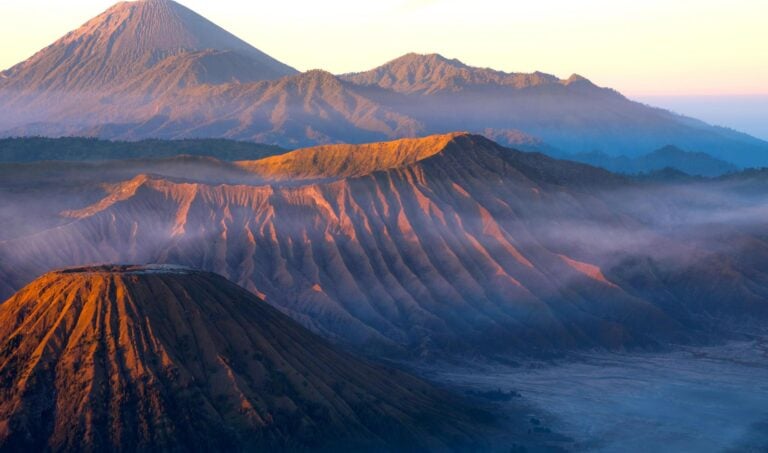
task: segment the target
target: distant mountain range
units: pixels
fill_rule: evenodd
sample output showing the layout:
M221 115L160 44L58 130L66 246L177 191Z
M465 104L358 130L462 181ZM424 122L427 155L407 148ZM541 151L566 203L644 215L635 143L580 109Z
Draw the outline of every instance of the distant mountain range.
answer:
M635 157L621 156L612 156L599 152L585 153L563 156L563 158L596 166L616 173L631 174L653 173L665 169L673 169L692 176L716 177L738 171L738 167L728 162L713 157L705 153L685 151L670 145L648 154Z
M473 67L436 55L409 54L367 72L337 76L317 70L300 74L247 44L184 7L170 0L121 2L26 61L2 73L0 85L0 135L83 135L114 139L175 138L228 138L262 142L290 148L340 142L358 143L464 130L486 133L506 145L533 148L539 143L570 153L598 151L611 155L639 156L669 144L706 153L739 166L768 165L768 142L628 100L613 90L598 87L577 74L564 80L544 73L520 74Z

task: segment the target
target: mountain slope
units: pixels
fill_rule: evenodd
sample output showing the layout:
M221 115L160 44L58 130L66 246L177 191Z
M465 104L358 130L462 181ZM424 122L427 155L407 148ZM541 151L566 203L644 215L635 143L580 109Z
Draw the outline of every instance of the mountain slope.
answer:
M361 145L329 145L303 149L254 161L239 162L239 166L263 178L275 181L283 180L330 179L365 176L374 172L398 168L419 162L443 151L447 145L455 139L467 135L462 132L417 139L403 139L391 142L365 144Z
M538 72L531 74L512 74L485 68L473 68L455 59L450 60L438 54L422 55L410 53L371 71L343 76L344 79L359 85L369 86L373 85L399 93L408 94L430 95L445 91L460 91L470 86L498 85L521 89L550 84L569 84L582 79L574 75L571 79L562 81L551 75Z
M362 142L389 139L395 137L416 135L422 128L418 122L374 102L359 93L350 85L323 71L317 70L273 81L184 88L146 97L127 94L106 97L95 103L76 102L58 105L48 118L51 122L33 124L17 128L4 135L46 135L54 131L54 135L83 135L122 140L137 140L146 137L173 139L216 137L276 144L289 148L344 141Z
M51 135L67 133L66 127L81 127L94 122L87 117L94 116L116 104L126 109L155 96L184 88L231 83L241 83L275 79L298 72L277 61L188 9L171 0L144 0L119 3L23 62L4 72L0 87L0 101L8 111L0 116L0 123L3 129L50 123L57 124L65 128L63 132L52 125L40 126ZM123 111L123 117L136 118L135 112ZM103 121L109 121L111 115L104 112Z
M233 84L206 89L189 89L159 97L146 104L136 104L137 117L152 118L146 122L111 124L91 129L94 135L132 139L148 135L168 139L189 137L214 136L276 144L286 147L298 147L321 143L333 143L347 138L353 141L369 141L414 134L421 128L418 123L389 109L384 108L358 93L348 85L325 71L316 70L273 81L245 84Z
M370 71L336 77L320 70L300 75L171 0L147 0L120 3L29 59L1 74L0 86L0 136L65 136L82 135L113 139L138 140L148 138L227 138L256 141L293 148L332 143L361 143L464 130L486 133L504 144L530 150L563 153L603 152L613 155L640 155L668 144L701 151L743 167L768 165L768 143L750 136L633 102L613 90L600 88L578 74L565 79L538 72L523 75L475 67L437 55L409 54Z
M518 130L539 138L548 145L570 153L600 151L608 154L636 156L672 144L685 149L696 149L741 166L768 165L768 143L761 140L631 101L613 90L598 87L578 74L564 80L542 73L518 74L471 67L457 60L450 60L439 55L408 54L367 72L342 75L343 79L361 87L373 100L424 123L426 133L441 133L454 130Z
M242 185L195 183L143 176L107 187L108 193L92 204L77 206L63 213L70 219L62 226L0 243L0 280L14 290L49 268L105 261L176 263L216 271L247 288L317 332L354 347L387 353L504 352L534 353L583 347L646 347L666 339L690 339L715 327L694 320L704 312L713 317L761 312L768 289L768 277L750 271L740 246L716 224L699 231L656 223L682 217L678 195L670 196L593 167L510 150L475 135L455 134L444 137L431 137L404 148L404 142L369 145L374 154L346 146L328 147L334 159L307 176L305 164L323 154L310 148L305 160L299 151L280 165L248 164L265 183ZM706 196L681 201L717 213ZM764 247L750 235L752 259L763 260ZM719 235L723 247L734 247L728 254L712 247L707 235ZM372 155L393 153L383 166L370 165ZM406 160L396 156L405 149L414 154Z
M468 446L483 425L472 418L488 416L459 402L451 396L401 372L375 366L343 354L241 288L216 275L168 266L104 266L57 271L39 278L0 307L0 450L181 450L190 451L219 450L353 449L410 448L456 449Z
M171 0L143 0L119 3L22 63L3 73L8 79L6 87L16 90L43 91L106 91L137 76L149 73L167 58L194 55L201 67L197 74L202 76L203 68L216 69L215 60L208 64L201 58L211 53L236 55L252 67L230 73L226 80L243 82L278 78L297 71L275 60L183 6Z

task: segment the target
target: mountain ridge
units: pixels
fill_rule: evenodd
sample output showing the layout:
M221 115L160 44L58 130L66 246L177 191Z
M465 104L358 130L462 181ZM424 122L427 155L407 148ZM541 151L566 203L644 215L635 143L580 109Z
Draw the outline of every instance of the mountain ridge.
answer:
M477 68L434 54L409 54L366 72L336 76L318 70L298 75L294 69L278 63L189 10L173 2L121 3L6 73L0 84L0 135L85 135L114 139L137 140L145 138L228 138L261 142L294 148L333 143L362 143L444 133L456 130L494 131L493 136L510 145L525 145L543 151L556 150L571 154L596 150L614 155L638 156L668 144L699 150L742 167L768 165L768 142L631 101L612 89L599 87L577 74L564 79L541 73L508 73L487 68ZM535 140L547 145L536 148Z
M738 171L738 167L726 161L713 157L706 153L685 151L671 144L648 154L632 158L624 156L611 156L598 152L561 156L565 159L572 160L604 168L613 172L625 174L636 174L651 173L665 169L674 169L692 176L717 177Z
M535 87L540 85L555 84L567 85L577 82L582 82L594 86L589 80L575 74L568 79L562 80L552 75L538 72L528 74L520 73L509 73L488 68L478 68L467 65L457 59L449 59L439 54L425 54L409 53L370 71L344 74L339 76L344 80L360 85L374 85L400 93L428 95L446 91L459 91L468 85L480 85L493 84L501 86L509 86L519 89Z
M300 149L291 152L254 161L243 161L236 163L241 167L267 179L295 181L313 179L343 178L364 176L377 171L384 171L418 163L444 151L447 146L458 138L469 138L471 134L464 131L425 137L358 145L347 145L339 144Z

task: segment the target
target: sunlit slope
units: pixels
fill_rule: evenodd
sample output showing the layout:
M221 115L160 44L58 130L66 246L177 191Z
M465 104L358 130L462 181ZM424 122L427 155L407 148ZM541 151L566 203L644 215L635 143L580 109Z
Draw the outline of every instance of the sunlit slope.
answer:
M473 446L489 417L417 379L403 373L370 364L333 350L327 343L243 289L216 275L175 267L98 266L53 272L37 279L0 307L0 449L9 451L202 450L263 450L423 448L441 449Z
M260 295L306 325L330 337L360 345L366 342L389 348L472 349L487 343L503 350L532 350L591 346L619 347L652 343L655 336L676 335L680 329L678 318L648 297L638 297L625 276L601 265L614 265L598 247L593 250L568 235L568 226L583 221L630 229L639 225L600 194L625 186L624 179L591 167L508 150L478 136L454 134L424 139L418 155L386 169L345 178L348 170L370 164L370 154L337 147L335 155L347 164L320 166L311 179L322 178L324 182L283 181L283 175L300 176L306 167L297 156L287 157L288 164L277 166L276 182L264 185L218 185L178 182L144 175L110 187L108 195L88 207L64 212L71 222L39 234L0 243L0 259L14 265L2 266L2 279L9 288L17 288L51 267L96 262L149 262L178 263L216 271ZM370 146L380 152L403 149L403 142ZM563 224L560 234L549 227ZM253 168L270 168L257 162Z

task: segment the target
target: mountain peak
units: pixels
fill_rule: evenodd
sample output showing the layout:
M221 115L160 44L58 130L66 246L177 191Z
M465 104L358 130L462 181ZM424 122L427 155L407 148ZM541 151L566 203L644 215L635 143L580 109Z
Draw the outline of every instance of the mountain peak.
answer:
M108 91L122 83L147 74L167 58L187 53L210 51L233 52L251 64L241 64L239 68L247 67L246 74L233 75L233 79L248 81L273 79L298 72L277 61L191 10L171 0L141 0L118 3L25 61L6 72L10 87L29 91L66 90L97 92Z
M386 65L392 65L405 63L412 64L448 64L459 67L469 67L457 59L450 59L440 54L436 53L421 54L419 53L411 52L388 62Z
M343 75L344 79L353 83L367 86L376 85L383 88L406 94L431 94L439 92L454 92L461 91L473 86L507 86L520 89L544 84L561 83L559 79L551 75L538 72L530 74L508 73L487 68L480 68L467 65L457 59L450 59L438 54L425 54L409 53L372 70L366 72Z
M567 85L574 83L583 82L590 83L591 85L591 81L584 77L578 74L573 73L569 78L564 80L564 83Z

